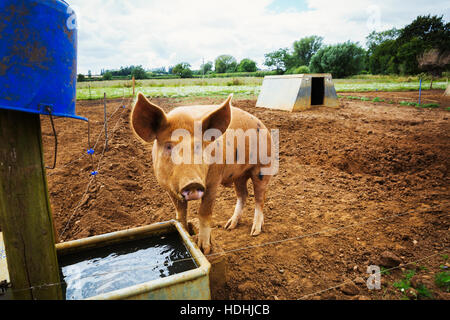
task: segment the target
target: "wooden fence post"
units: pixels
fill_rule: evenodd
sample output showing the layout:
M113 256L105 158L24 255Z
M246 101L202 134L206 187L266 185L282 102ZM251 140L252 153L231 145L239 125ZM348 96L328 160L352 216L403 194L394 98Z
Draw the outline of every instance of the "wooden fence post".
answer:
M55 246L55 239L43 157L40 116L36 114L0 109L0 223L3 234L10 278L14 299L62 299L62 294L57 257Z

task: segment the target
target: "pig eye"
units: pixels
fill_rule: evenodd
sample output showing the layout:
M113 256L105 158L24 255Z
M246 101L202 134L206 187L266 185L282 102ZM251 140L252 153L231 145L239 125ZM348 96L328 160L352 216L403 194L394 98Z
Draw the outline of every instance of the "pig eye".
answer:
M164 148L164 153L168 155L170 155L172 153L173 147L172 143L165 143Z

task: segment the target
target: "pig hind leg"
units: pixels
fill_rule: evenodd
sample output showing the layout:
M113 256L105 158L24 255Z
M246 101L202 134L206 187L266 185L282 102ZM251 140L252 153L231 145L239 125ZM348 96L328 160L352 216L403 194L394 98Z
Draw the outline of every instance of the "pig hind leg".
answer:
M250 235L255 236L260 234L264 223L264 219L263 210L265 199L265 194L271 175L262 175L259 168L253 171L251 177L253 185L254 191L255 203L255 207L254 218L252 227Z
M229 219L225 226L225 229L231 230L235 228L240 220L242 216L243 211L248 194L247 185L248 176L244 176L234 181L235 191L237 196L237 200L233 216Z

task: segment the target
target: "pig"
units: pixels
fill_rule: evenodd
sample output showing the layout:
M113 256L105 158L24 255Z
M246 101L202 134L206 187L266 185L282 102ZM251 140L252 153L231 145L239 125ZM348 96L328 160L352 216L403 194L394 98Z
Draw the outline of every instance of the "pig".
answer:
M230 187L234 184L237 201L233 214L224 227L229 230L235 229L241 218L248 193L247 186L247 180L252 180L254 190L255 206L253 222L250 235L255 237L261 233L264 221L263 210L266 190L272 174L262 174L263 169L269 167L273 161L272 143L271 136L262 122L254 116L247 112L231 105L232 94L220 105L205 105L177 107L166 113L158 106L147 99L142 93L138 93L137 98L131 113L130 124L135 135L145 144L153 142L152 155L153 169L158 182L168 193L176 209L176 219L187 229L187 210L189 201L201 200L198 214L199 222L199 230L197 240L198 247L207 255L211 250L211 234L213 205L220 185ZM250 137L245 136L245 155L238 154L237 144L231 142L237 142L236 136L227 139L227 135L240 130L245 131L251 129L258 133L265 129L267 133L266 138L258 141L266 141L268 145L267 150L269 161L263 164L260 160L254 161L249 161L257 150L251 150L249 145ZM200 161L188 163L174 161L174 152L177 147L180 154L192 159L199 153L198 149L205 150L214 143L213 147L219 147L211 154L217 161ZM194 137L196 122L203 138L200 144L195 144L195 139L181 139L174 138L174 132L181 130ZM227 161L226 147L234 148L231 152L236 158L234 162ZM211 136L211 140L203 137L208 132L215 132L217 136Z

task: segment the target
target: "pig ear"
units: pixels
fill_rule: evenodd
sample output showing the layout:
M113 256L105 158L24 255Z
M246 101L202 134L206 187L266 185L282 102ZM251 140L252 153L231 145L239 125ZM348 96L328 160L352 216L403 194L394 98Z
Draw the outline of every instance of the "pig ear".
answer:
M227 129L231 121L231 100L234 94L230 94L227 99L223 102L219 108L203 118L202 123L202 128L203 132L209 129L216 129L220 130L223 134Z
M154 104L149 101L142 93L138 93L137 101L135 105L131 114L131 125L136 135L146 142L153 141L156 137L158 133L167 123L165 112L161 108Z

